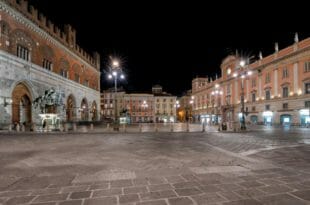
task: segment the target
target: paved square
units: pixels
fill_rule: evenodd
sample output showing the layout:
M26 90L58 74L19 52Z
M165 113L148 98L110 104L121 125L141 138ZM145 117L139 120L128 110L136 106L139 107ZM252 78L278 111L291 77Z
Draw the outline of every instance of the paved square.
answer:
M310 141L309 130L296 129L287 131L276 129L241 133L163 133L113 134L88 133L80 134L0 134L0 204L28 204L73 205L104 204L111 205L115 204L146 205L185 205L224 204L310 204Z

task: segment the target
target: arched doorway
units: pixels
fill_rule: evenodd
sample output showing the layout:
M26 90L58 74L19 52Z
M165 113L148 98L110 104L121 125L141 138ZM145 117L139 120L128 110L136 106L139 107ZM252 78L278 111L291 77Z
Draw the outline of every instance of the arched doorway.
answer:
M12 106L12 123L24 123L28 124L32 122L32 100L31 95L28 88L23 83L19 83L14 89L12 93L12 97L13 101Z
M88 105L87 100L88 99L84 98L81 103L81 110L80 108L81 112L81 120L84 121L88 121Z
M95 101L94 101L92 105L91 111L92 115L92 121L96 121L97 119L97 105Z
M70 122L74 121L76 117L75 109L76 105L75 100L73 96L74 95L70 95L67 100L66 109L66 113L67 121Z

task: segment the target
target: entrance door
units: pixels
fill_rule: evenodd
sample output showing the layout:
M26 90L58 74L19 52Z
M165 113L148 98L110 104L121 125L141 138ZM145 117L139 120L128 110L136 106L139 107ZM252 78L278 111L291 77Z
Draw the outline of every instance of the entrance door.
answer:
M12 107L12 123L21 123L30 124L32 121L32 102L30 93L27 87L22 83L19 83L14 89L12 95L13 102Z

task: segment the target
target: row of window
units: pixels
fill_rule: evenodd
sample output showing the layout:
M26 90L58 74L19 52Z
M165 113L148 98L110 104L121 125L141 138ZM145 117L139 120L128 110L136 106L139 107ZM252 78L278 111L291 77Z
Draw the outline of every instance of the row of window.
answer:
M163 101L164 102L166 102L168 100L164 98ZM174 102L174 99L170 99L170 102ZM161 102L160 101L160 99L157 99L157 103Z
M16 52L17 57L18 57L26 61L30 61L30 53L29 49L21 45L17 45L17 54ZM53 63L50 61L46 59L43 59L42 66L44 68L50 71L52 71L53 67ZM68 78L68 71L64 69L60 69L60 73L59 73L62 77L67 78ZM75 76L74 80L79 83L80 83L80 78L79 74L75 74ZM87 80L86 79L83 83L83 85L89 87L89 81Z
M288 110L289 108L289 104L287 103L283 103L282 105L282 109L284 110ZM305 108L310 108L310 101L305 101ZM265 106L265 110L268 111L270 110L270 105L268 104L266 105ZM253 111L251 112L255 112L256 111L256 107L254 105L251 110ZM246 107L246 112L248 112L248 107Z

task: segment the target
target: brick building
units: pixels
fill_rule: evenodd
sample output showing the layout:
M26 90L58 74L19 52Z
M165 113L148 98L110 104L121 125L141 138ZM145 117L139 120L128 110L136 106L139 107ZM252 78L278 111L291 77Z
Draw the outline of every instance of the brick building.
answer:
M33 100L39 96L43 95L45 91L52 88L59 92L63 93L63 106L51 108L50 111L58 115L61 121L84 121L97 120L100 100L100 57L98 53L91 55L87 53L76 44L76 31L69 25L65 25L63 31L57 27L37 10L31 6L25 0L2 0L0 3L0 94L0 124L15 123L41 123L42 121L39 116L40 110L34 108L32 105Z
M197 78L192 81L192 94L195 98L193 106L193 112L196 121L205 122L230 122L229 125L233 126L234 122L239 122L242 115L241 108L241 96L244 96L244 107L245 119L247 123L293 125L309 125L310 121L309 111L310 107L310 38L298 42L298 38L296 35L294 44L279 51L277 44L273 54L263 58L261 53L258 60L252 62L239 56L229 56L223 60L221 67L222 77L213 81L206 78ZM246 64L241 66L240 62L246 60Z

